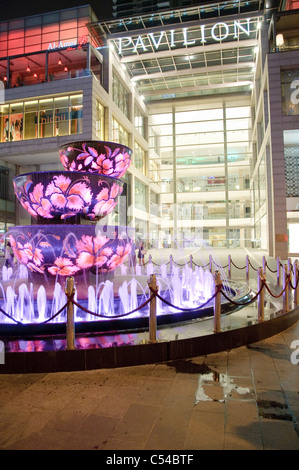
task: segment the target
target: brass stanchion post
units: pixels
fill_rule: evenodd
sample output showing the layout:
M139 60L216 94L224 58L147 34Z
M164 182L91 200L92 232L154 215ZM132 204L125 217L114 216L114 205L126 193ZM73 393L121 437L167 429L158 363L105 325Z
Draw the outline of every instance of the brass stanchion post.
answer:
M247 254L246 259L246 280L249 281L249 257Z
M75 336L74 313L74 306L72 301L70 301L67 307L67 320L66 327L67 345L67 349L71 349L69 350L75 349ZM66 285L65 292L68 297L68 299L71 295L72 297L75 292L74 279L73 277L68 277L66 281Z
M210 272L211 274L213 271L213 258L211 254L209 257Z
M264 321L264 301L265 293L264 288L263 288L260 293L258 299L258 321L260 322ZM263 268L259 268L258 271L257 287L258 291L259 292L262 287L265 277Z
M229 255L228 258L228 278L231 279L231 255Z
M289 310L289 286L287 286L288 280L288 266L286 265L284 265L283 278L283 287L284 291L283 296L283 312L287 313Z
M152 300L150 302L150 306L149 327L149 342L153 343L156 342L156 333L157 329L156 316L156 296L154 296ZM156 292L158 290L156 280L156 275L152 274L149 279L148 284L150 289L150 293L152 296L153 292L152 291Z
M281 284L281 261L280 257L277 257L277 285L280 286Z
M220 273L217 269L214 274L215 286L215 293L216 295L214 299L214 333L217 333L221 331L221 293L219 289L220 284L221 286L221 280Z

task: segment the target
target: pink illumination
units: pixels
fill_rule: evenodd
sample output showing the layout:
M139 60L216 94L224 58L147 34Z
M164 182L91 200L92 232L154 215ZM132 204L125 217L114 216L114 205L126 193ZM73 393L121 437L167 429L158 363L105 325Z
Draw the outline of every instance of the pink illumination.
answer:
M59 217L62 220L80 214L90 220L94 220L106 216L113 210L117 203L117 199L123 190L123 184L121 181L98 175L87 174L75 172L37 172L15 177L13 182L15 193L25 210L33 217L41 216L47 219L51 219Z
M90 268L95 267L100 269L100 272L109 272L115 269L126 260L129 255L131 246L130 239L127 233L126 228L116 227L109 237L100 233L96 233L95 226L79 225L34 225L36 226L14 227L10 230L9 239L15 256L20 263L24 265L31 271L36 273L66 276L71 276Z
M131 149L123 145L101 141L81 142L70 144L61 147L59 153L61 162L65 169L69 171L82 171L104 175L117 178L121 178L125 173L129 167L131 162Z

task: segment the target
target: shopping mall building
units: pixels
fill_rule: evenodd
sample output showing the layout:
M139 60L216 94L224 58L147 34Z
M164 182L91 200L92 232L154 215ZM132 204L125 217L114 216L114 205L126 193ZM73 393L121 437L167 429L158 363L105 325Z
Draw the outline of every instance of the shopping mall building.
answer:
M132 164L126 174L127 189L117 211L109 217L109 223L123 223L136 228L136 237L147 241L149 247L175 246L180 247L259 247L274 256L286 257L299 255L299 83L299 2L290 0L282 2L255 0L228 0L188 7L105 20L96 17L89 5L0 22L0 229L3 234L12 225L27 225L31 223L23 208L15 200L12 179L15 174L47 170L63 170L58 154L60 145L80 140L105 140L125 144L133 150Z

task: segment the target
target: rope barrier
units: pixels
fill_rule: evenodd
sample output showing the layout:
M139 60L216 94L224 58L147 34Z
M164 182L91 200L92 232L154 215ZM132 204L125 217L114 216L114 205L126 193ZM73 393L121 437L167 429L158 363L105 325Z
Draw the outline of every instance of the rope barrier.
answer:
M171 303L165 299L163 298L156 292L155 295L158 298L172 308L179 309L177 310L189 312L197 311L209 303L215 298L218 293L218 290L210 299L203 304L201 304L194 308L184 308L175 306ZM151 288L149 289L153 292Z
M207 301L202 304L200 304L193 308L185 308L176 306L169 301L158 294L158 290L153 290L150 286L149 289L152 294L148 299L139 306L129 312L117 315L110 316L96 313L91 311L74 300L74 293L68 294L66 292L67 301L65 305L59 309L56 313L46 320L39 324L44 324L48 323L54 319L59 315L71 304L76 306L85 312L96 317L112 319L121 318L131 315L144 307L148 304L156 297L161 301L170 307L183 312L195 312L204 307L214 300L220 292L226 300L236 306L245 306L255 302L265 287L270 295L275 298L280 298L285 293L287 288L297 289L299 281L299 274L297 274L295 287L292 283L290 274L287 275L285 288L278 294L274 294L267 284L265 279L261 279L261 287L257 293L249 300L245 302L237 302L230 298L224 291L224 287L222 283L216 286L215 292ZM0 307L0 312L8 318L19 325L27 325L14 318ZM231 261L232 264L238 269L244 269L237 266ZM256 271L257 269L253 267L250 261L249 262L250 266ZM179 263L172 261L174 264L179 265ZM276 272L270 270L268 266L268 269L272 272ZM208 266L208 264L203 266ZM219 266L215 263L216 266Z

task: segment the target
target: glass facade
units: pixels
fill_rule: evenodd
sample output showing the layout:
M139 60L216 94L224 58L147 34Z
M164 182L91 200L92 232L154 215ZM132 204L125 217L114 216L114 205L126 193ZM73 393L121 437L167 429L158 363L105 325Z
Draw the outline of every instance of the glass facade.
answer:
M159 184L162 207L161 215L162 219L161 238L166 239L170 237L176 240L177 246L194 243L198 246L203 240L203 227L205 227L205 238L212 246L230 246L232 242L236 244L235 234L230 239L229 226L236 220L244 232L251 226L250 211L250 171L249 164L251 157L251 109L249 105L232 107L228 105L219 103L214 106L199 104L184 105L182 110L178 104L167 112L151 115L152 126L150 142L150 161L149 165L151 178ZM238 242L238 246L248 246L250 242L244 235ZM220 232L212 227L215 220L219 229L223 227Z
M260 2L239 0L213 4L180 8L164 14L158 12L133 18L99 22L88 7L81 7L0 23L0 80L5 84L8 100L0 104L0 140L3 169L0 201L0 223L11 223L9 212L1 201L11 201L5 184L9 159L26 170L46 167L54 162L44 162L31 153L35 140L52 139L53 146L78 133L83 140L109 140L131 147L133 151L132 163L126 176L128 224L136 228L137 237L148 239L149 246L199 247L203 245L215 247L255 247L286 255L286 235L293 236L299 223L298 155L299 141L299 72L298 13L286 14L274 12L270 23ZM22 156L17 157L18 141L22 141Z
M49 97L41 99L27 100L16 103L6 103L0 107L0 142L9 142L32 139L77 134L82 133L83 103L83 94L68 95Z

